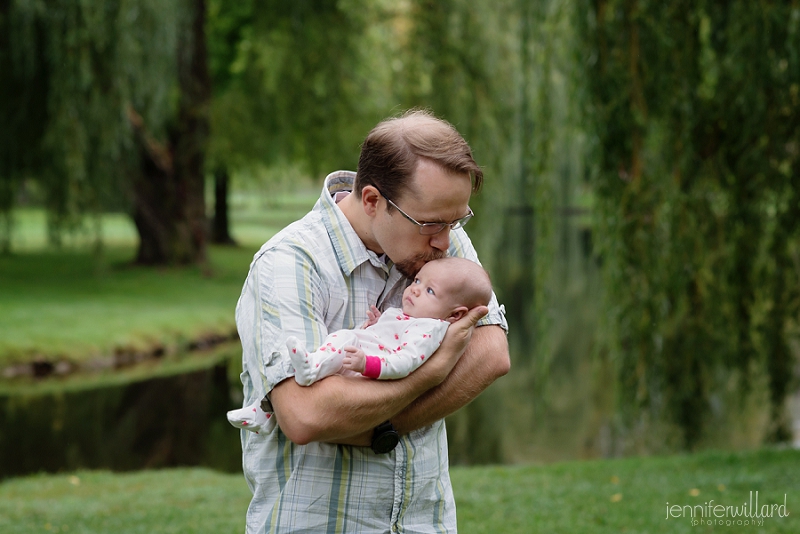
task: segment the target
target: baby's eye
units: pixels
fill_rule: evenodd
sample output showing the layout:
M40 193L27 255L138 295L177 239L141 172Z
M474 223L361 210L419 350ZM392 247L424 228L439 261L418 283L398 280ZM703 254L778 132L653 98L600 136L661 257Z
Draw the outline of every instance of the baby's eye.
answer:
M415 278L413 283L415 284L419 284L420 282L421 281L417 278Z
M427 293L431 295L435 295L435 293L433 289L431 288L427 288Z

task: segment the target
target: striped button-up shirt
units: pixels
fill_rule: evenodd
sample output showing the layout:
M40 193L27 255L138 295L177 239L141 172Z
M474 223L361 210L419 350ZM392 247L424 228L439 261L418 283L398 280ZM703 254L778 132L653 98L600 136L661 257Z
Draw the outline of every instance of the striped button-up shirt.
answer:
M447 442L444 421L439 421L430 426L404 435L393 452L376 456L370 448L314 442L306 445L294 445L275 424L258 434L242 430L243 470L253 495L247 514L247 532L370 533L397 532L429 533L456 532L455 506L448 470ZM392 266L367 249L333 199L336 193L352 190L355 173L340 170L327 176L320 199L308 215L277 233L256 253L236 309L237 325L243 348L243 372L244 406L257 401L294 372L284 341L293 334L308 347L318 346L330 331L355 328L364 322L370 305L375 304L381 309L399 305L408 281ZM477 260L475 251L464 230L451 231L449 254ZM498 324L507 329L503 311L493 295L489 314L478 324Z

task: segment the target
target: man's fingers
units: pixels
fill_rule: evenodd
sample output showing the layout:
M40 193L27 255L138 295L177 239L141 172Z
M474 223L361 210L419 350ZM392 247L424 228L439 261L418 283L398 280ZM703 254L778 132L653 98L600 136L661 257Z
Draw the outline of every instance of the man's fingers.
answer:
M487 306L478 306L472 309L460 320L467 322L467 329L475 326L479 320L488 314L489 310Z

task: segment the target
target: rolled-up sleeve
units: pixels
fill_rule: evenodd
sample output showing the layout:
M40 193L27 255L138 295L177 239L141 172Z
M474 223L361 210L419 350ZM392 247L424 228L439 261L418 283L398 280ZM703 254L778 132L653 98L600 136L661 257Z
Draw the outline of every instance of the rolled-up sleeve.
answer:
M328 333L323 320L326 300L321 289L319 272L313 258L301 248L288 243L282 243L275 247L264 251L254 259L237 308L237 323L239 327L246 369L258 369L261 381L253 393L253 401L267 394L279 383L295 374L285 343L288 336L295 336L309 346L317 346Z

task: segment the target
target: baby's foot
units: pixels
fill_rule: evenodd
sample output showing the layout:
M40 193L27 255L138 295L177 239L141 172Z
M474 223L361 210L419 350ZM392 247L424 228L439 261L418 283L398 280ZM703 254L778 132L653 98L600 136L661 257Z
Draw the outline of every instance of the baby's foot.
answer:
M263 411L260 406L261 401L243 408L227 412L227 417L230 423L235 427L258 433L263 429L265 429L272 416L272 414Z
M303 345L295 336L288 336L286 343L293 366L295 370L295 379L298 384L302 386L309 386L317 379L317 369L310 364L308 358L308 354Z

